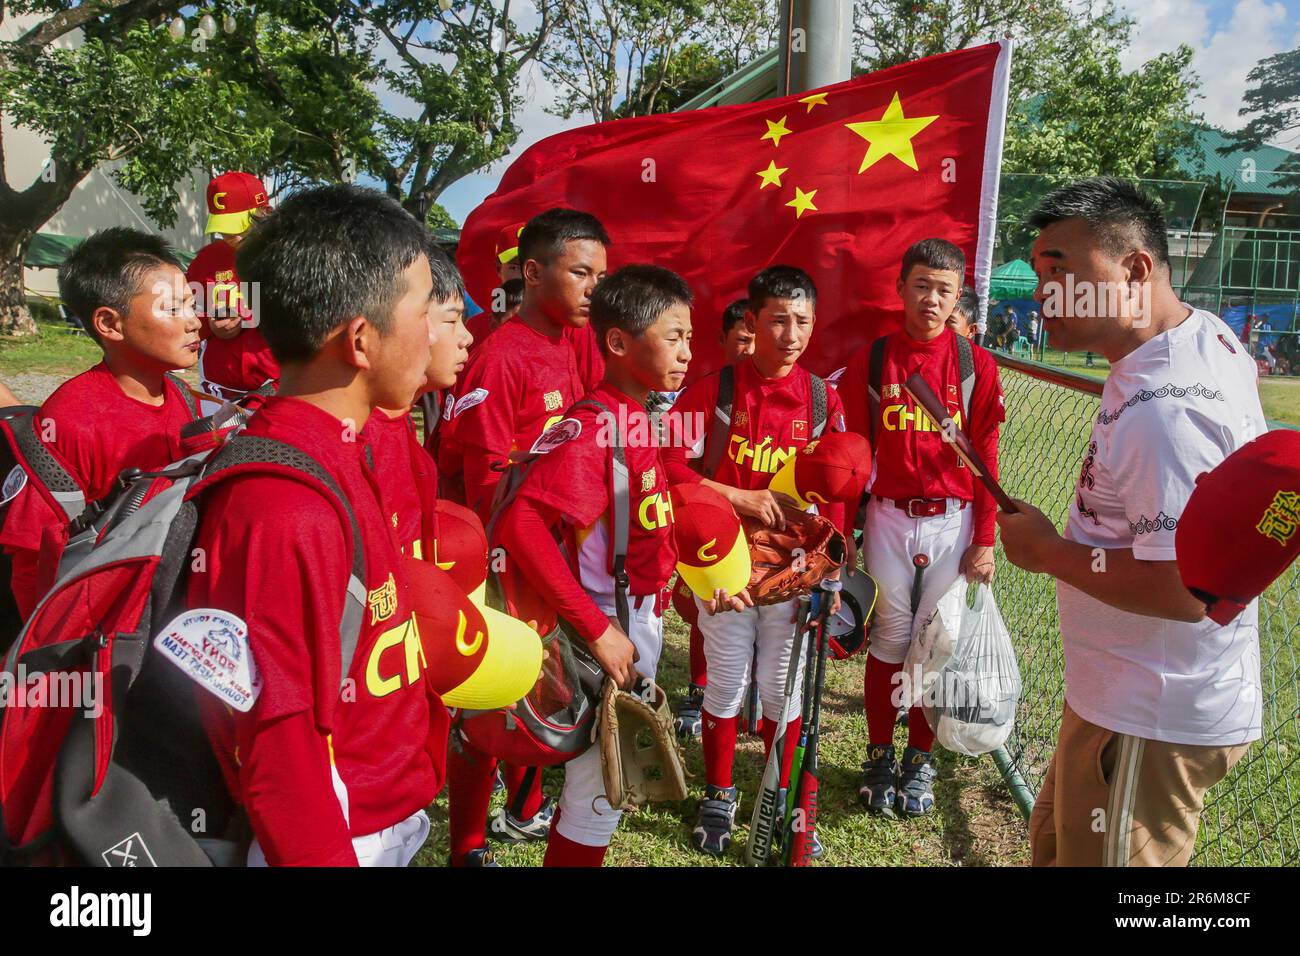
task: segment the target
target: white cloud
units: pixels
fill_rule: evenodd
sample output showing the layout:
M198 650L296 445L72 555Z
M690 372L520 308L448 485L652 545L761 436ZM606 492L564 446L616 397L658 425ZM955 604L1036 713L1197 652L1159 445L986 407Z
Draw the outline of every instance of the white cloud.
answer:
M1183 42L1194 49L1193 66L1202 83L1197 107L1209 122L1234 131L1244 124L1238 113L1247 85L1246 76L1259 60L1300 43L1300 31L1288 45L1287 33L1295 27L1284 3L1264 0L1229 0L1231 12L1227 17L1212 17L1212 4L1206 0L1126 0L1125 7L1137 22L1133 43L1123 58L1125 67L1133 68L1163 52L1170 52Z

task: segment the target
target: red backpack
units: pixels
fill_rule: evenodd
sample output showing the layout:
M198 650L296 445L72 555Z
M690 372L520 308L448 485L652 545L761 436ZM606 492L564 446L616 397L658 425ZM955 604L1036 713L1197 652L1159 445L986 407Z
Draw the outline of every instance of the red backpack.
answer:
M479 751L517 766L536 767L563 764L588 749L594 738L596 715L605 676L602 668L587 649L587 643L562 620L555 620L544 599L518 574L499 574L490 562L487 593L490 605L520 620L545 622L540 627L544 651L542 671L532 691L511 710L459 711L455 724L459 736ZM630 490L623 438L615 422L615 442L613 446L613 508L612 543L617 617L625 633L629 626L628 578L625 569L630 523ZM497 488L487 532L492 543L497 521L514 498L538 452L513 460ZM590 407L616 421L607 408L589 397L572 406L566 416L580 407ZM537 443L545 445L549 431ZM551 428L564 429L563 421Z
M193 455L153 474L128 473L118 491L74 520L60 577L36 608L5 657L0 700L0 859L9 864L65 864L98 866L243 865L250 836L246 822L227 789L199 713L199 688L167 655L156 651L154 638L183 611L204 490L238 474L262 473L294 478L320 492L335 507L351 541L352 569L340 632L343 651L342 674L345 680L360 632L365 596L365 559L354 515L335 481L305 451L272 439L238 434L214 452Z

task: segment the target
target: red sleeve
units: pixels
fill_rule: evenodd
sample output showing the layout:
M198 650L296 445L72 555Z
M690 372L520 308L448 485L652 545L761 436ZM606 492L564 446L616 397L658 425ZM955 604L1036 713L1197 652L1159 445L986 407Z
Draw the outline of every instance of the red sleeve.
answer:
M463 384L458 384L458 404L481 392L481 399L456 412L448 424L459 450L467 504L481 515L490 504L493 491L502 474L491 466L506 462L517 433L516 418L518 397L523 394L524 386L517 369L501 359L497 352L481 352L482 359L470 365Z
M999 477L998 447L1001 422L1005 420L1004 402L998 367L986 350L977 347L977 379L971 402L971 438L976 450L984 461L993 477ZM976 480L974 484L973 520L974 524L973 544L994 547L996 536L996 503L981 481Z
M604 357L600 350L596 333L589 324L573 330L570 342L575 351L576 364L585 391L589 392L595 389L604 378L605 364Z
M695 383L681 393L669 412L670 429L668 442L661 452L669 484L700 482L704 478L687 462L703 457L708 438L712 429L718 392L718 378L715 373Z
M327 742L318 732L308 712L302 711L267 722L241 726L237 735L242 762L239 773L243 801L250 823L270 866L358 866L349 831L333 786Z
M577 580L550 531L561 519L556 509L522 496L506 510L498 525L501 542L509 553L528 556L528 560L519 562L524 577L538 593L546 596L547 602L558 615L573 625L586 641L596 641L608 626L608 620Z
M851 507L840 501L828 502L820 511L827 518L844 534L847 540L852 534L853 529L851 523L856 516L856 503ZM826 431L837 432L845 432L845 418L843 405L836 389L827 389L827 422Z

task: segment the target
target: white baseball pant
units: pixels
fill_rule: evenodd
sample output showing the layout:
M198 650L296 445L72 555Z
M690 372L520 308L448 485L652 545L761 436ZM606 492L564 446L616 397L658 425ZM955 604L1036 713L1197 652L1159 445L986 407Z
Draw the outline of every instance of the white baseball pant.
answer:
M567 839L585 846L608 847L622 814L606 800L599 746L593 745L564 765L565 775L559 802L558 832ZM654 680L662 647L662 619L656 612L656 596L631 599L628 635L639 655L635 665L637 673ZM593 599L609 617L614 615L614 608L605 606L612 600L593 594Z
M787 665L794 637L797 600L709 615L697 597L698 618L708 670L708 681L704 691L703 706L708 713L719 718L735 717L741 710L753 667L763 714L779 720L783 705ZM800 714L802 675L804 659L800 654L793 693L787 714L787 721Z
M972 541L972 505L962 508L959 499L948 499L948 513L929 517L913 518L890 502L873 496L867 508L864 542L866 568L878 585L877 600L871 626L869 654L888 664L902 664L908 649L920 627L937 606L949 632L956 637L965 607L966 582L959 572L960 560ZM921 599L915 616L911 611L911 601L915 570L912 558L922 552L931 559L922 576Z

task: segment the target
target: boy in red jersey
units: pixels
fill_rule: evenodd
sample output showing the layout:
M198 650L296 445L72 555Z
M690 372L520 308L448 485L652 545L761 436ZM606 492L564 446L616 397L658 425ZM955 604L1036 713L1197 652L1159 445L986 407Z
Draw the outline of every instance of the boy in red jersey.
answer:
M487 525L491 516L494 492L511 452L528 453L542 433L588 390L576 347L566 333L586 329L593 290L605 274L608 237L597 218L575 210L554 208L531 219L520 234L518 255L526 287L519 314L492 331L492 347L478 350L457 385L455 399L440 428L439 465L446 496L470 506ZM452 753L449 764L449 819L452 866L490 864L482 830L489 806L496 760L467 748ZM493 834L511 841L545 838L551 824L553 805L543 796L539 771L505 766L508 803L491 821Z
M347 526L323 494L295 479L260 473L231 477L207 492L196 542L206 556L206 571L190 575L189 603L241 618L262 677L262 690L250 710L213 723L211 736L256 837L249 860L277 865L406 865L430 829L424 811L441 787L448 718L442 703L427 693L412 625L413 599L370 452L359 432L375 407L405 408L423 385L430 358L428 314L433 290L423 227L393 201L372 190L329 185L297 192L255 228L240 247L239 272L261 286L261 328L282 368L281 388L253 418L244 434L287 442L315 460L349 501L364 550L366 600L351 670L340 675L344 594L350 571Z
M907 746L900 766L895 756L893 733L897 711L896 686L912 639L937 607L950 634L959 631L967 581L990 582L994 572L995 503L982 484L974 479L923 412L900 386L911 375L919 371L949 408L996 476L999 428L1004 416L998 368L989 353L959 336L946 324L962 291L966 260L960 249L943 239L927 239L913 245L904 255L897 288L904 307L904 328L862 348L850 361L840 387L850 429L868 437L873 446L875 470L864 530L865 568L879 584L864 685L869 748L859 796L866 809L888 815L923 815L933 807L932 731L920 706L910 707ZM872 349L878 356L873 372Z
M499 541L535 590L575 629L608 675L622 686L631 687L638 675L654 679L662 646L662 593L676 563L666 465L644 406L651 390L674 391L681 387L690 359L690 290L679 276L661 267L633 264L613 274L598 286L592 298L591 320L606 354L605 380L590 394L610 415L585 406L573 412L574 436L535 461L500 521ZM594 745L565 765L565 783L544 861L547 866L600 866L621 814L605 801L599 747ZM626 558L628 617L626 633L618 624L611 552L614 484L611 425L618 428L624 444L630 496L629 532ZM567 562L552 533L561 535L573 560Z
M181 457L180 429L195 417L195 402L182 383L167 372L193 367L198 357L200 324L178 258L163 239L125 227L103 230L79 244L59 269L60 294L66 307L104 351L102 362L62 384L43 404L34 422L37 435L78 486L85 503L107 495L121 471L129 467L159 468ZM29 481L7 506L0 543L13 559L12 589L22 618L27 618L53 581L69 515L56 511Z
M797 267L773 266L757 274L749 286L745 323L755 336L753 356L691 385L672 408L682 421L690 415L712 423L726 376L733 378L730 421L726 431L715 436L706 430L692 448L671 447L665 451L671 482L701 481L720 492L739 514L756 518L771 526L784 526L781 503L768 486L783 462L827 429L842 431L845 423L837 393L797 364L811 337L815 320L816 290L811 278ZM699 615L709 678L703 694L703 745L708 789L692 836L697 849L721 857L729 845L738 798L732 775L739 717L752 665L765 717L759 727L769 750L782 712L785 678L793 643L797 601L747 608L735 613ZM839 528L846 526L844 505L830 504L824 514ZM787 740L798 739L798 717L787 726ZM687 460L704 459L703 477ZM798 694L790 704L794 714L800 707ZM839 609L836 593L832 611ZM785 750L792 760L794 747Z

